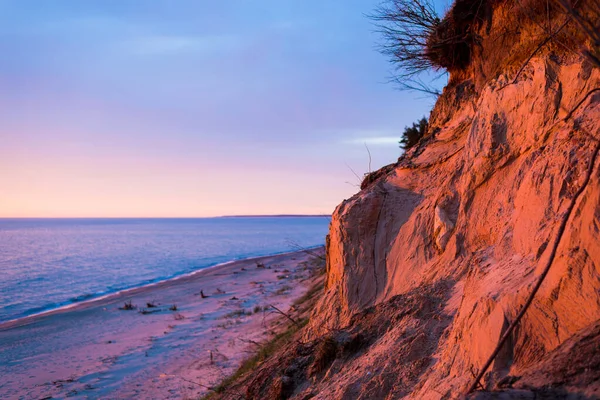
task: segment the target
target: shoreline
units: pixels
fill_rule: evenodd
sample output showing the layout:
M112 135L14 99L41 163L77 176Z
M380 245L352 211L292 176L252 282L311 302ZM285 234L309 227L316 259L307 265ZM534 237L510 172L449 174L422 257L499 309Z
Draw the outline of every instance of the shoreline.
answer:
M205 271L223 267L233 264L251 262L272 257L281 256L298 253L304 253L307 251L317 251L324 248L324 244L308 247L301 250L297 250L278 252L266 255L246 257L206 266L191 272L186 272L164 279L159 278L155 281L132 287L122 289L112 292L101 294L91 294L89 297L79 301L68 301L62 304L55 306L49 306L50 308L44 310L5 321L0 321L0 331L13 328L27 323L27 320L66 311L72 310L80 306L83 307L89 303L93 303L104 300L109 300L113 296L125 295L129 293L160 285L165 283L182 279L190 278ZM82 294L74 297L88 296L88 294Z
M62 398L69 397L125 399L129 398L152 399L200 398L211 387L236 370L246 358L256 350L256 345L267 341L288 324L276 310L296 316L297 310L295 304L322 276L317 273L323 268L322 261L302 250L282 254L249 258L227 262L171 279L74 304L42 314L26 317L0 325L0 373L3 377L0 387L0 398ZM320 256L324 253L323 245L310 251ZM130 310L123 306L128 302L134 305Z

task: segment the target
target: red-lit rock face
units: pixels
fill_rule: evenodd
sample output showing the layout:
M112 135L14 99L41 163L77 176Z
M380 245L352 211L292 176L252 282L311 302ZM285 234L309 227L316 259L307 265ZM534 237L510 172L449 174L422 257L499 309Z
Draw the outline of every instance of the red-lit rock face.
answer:
M428 340L430 365L410 391L415 398L440 398L438 394L463 390L493 350L504 330L520 309L549 256L563 213L584 179L595 143L590 134L600 139L600 94L590 95L566 121L562 121L591 89L600 87L600 70L591 68L580 57L554 61L548 56L534 57L513 85L511 75L492 80L478 92L456 100L456 89L449 89L439 100L431 119L437 132L427 145L413 150L393 170L338 207L332 219L328 257L327 293L315 310L310 325L309 337L352 325L352 316L371 306L387 302L395 296L442 287L440 317L434 325L446 333ZM527 314L495 362L486 382L495 382L507 375L518 375L583 328L590 326L600 317L600 166L597 162L589 184L576 205L550 271ZM382 369L385 363L378 353L395 353L399 332L377 343L365 354L361 369ZM413 334L425 325L412 321ZM327 387L335 388L335 374Z

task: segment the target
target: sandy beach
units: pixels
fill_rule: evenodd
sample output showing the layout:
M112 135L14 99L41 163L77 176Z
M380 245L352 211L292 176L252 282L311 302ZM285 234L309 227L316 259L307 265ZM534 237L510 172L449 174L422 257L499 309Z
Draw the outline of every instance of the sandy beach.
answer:
M257 343L263 342L276 332L285 319L273 307L293 314L292 302L303 295L314 281L313 277L317 264L314 257L304 251L243 260L203 270L191 275L131 290L44 314L0 324L0 398L23 399L77 398L144 399L174 399L197 398L234 371L253 351Z

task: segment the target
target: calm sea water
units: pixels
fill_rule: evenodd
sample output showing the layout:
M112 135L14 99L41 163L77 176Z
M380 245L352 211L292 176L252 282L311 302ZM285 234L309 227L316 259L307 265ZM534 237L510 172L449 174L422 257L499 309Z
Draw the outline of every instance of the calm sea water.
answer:
M68 304L170 278L228 261L295 250L295 245L309 247L323 245L329 222L328 217L232 217L197 219L0 219L0 322L18 318Z

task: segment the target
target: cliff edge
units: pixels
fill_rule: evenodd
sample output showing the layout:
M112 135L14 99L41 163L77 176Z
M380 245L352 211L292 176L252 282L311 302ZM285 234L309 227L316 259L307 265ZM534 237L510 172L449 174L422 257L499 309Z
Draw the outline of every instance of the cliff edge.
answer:
M327 248L327 270L325 292L317 304L302 338L262 365L246 387L249 398L340 399L449 399L463 396L521 310L547 265L551 266L532 302L471 394L475 398L600 398L600 160L596 157L600 134L600 69L579 50L590 45L564 13L531 12L541 1L530 1L516 8L517 1L457 2L449 14L466 5L477 3L485 5L485 17L467 27L480 39L469 50L468 63L452 73L450 82L431 113L429 134L397 162L369 176L359 193L339 205L333 214Z

